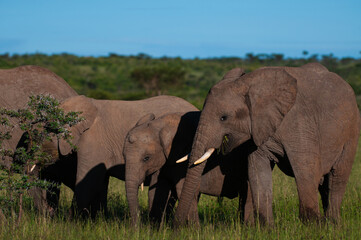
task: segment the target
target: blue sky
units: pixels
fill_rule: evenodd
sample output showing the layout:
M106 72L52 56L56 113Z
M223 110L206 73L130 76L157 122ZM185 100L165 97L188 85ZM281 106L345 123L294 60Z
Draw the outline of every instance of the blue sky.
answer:
M154 57L169 56L179 56L183 58L235 56L242 57L247 53L282 53L289 57L302 57L302 51L306 50L311 54L333 54L338 57L361 57L361 0L304 0L300 1L284 0L207 0L176 0L137 0L127 1L103 0L99 1L85 0L62 1L52 0L0 0L0 53L22 54L39 52L49 54L66 52L83 56L106 56L109 52L124 55L135 55L139 53L146 53Z

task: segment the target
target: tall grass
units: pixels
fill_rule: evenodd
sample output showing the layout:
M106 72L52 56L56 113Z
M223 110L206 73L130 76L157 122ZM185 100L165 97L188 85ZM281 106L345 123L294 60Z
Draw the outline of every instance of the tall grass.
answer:
M247 226L239 222L239 216L237 215L238 199L225 199L220 203L216 198L203 195L200 200L199 206L200 222L200 228L191 228L185 227L177 230L173 229L170 223L165 224L159 229L152 227L147 218L147 189L140 193L141 216L142 222L140 227L134 228L130 227L128 208L126 199L124 182L114 179L110 181L108 200L109 214L108 218L101 216L93 221L71 220L67 212L71 204L72 192L63 185L59 211L58 215L52 219L45 216L38 215L34 209L29 205L21 223L17 227L13 217L3 218L0 227L0 239L7 239L105 239L361 239L361 183L360 179L361 173L361 143L359 147L344 198L341 211L341 220L339 224L335 224L327 222L319 224L312 222L304 224L298 219L298 198L294 179L286 176L276 168L273 173L273 186L274 196L273 205L275 224L274 228L263 228L258 225L252 226Z

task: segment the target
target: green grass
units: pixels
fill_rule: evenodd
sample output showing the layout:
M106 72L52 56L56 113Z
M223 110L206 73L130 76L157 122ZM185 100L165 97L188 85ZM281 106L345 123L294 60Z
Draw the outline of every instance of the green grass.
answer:
M124 182L112 178L110 182L108 201L109 207L109 218L101 217L93 221L72 220L68 218L68 210L71 204L72 192L64 186L63 188L58 216L53 219L38 215L29 205L22 221L17 227L14 219L10 217L2 220L0 236L1 239L97 239L361 239L361 182L359 178L361 174L361 144L360 144L342 206L341 213L341 220L339 224L326 223L320 224L313 223L303 224L298 217L298 198L294 179L286 176L276 168L273 173L274 195L273 205L275 224L274 228L263 228L258 225L254 226L245 226L239 222L237 214L238 199L229 200L225 198L221 204L213 197L202 195L199 205L199 211L201 222L201 228L195 229L185 227L175 231L170 224L166 224L159 230L152 227L147 218L147 189L140 193L140 201L142 218L142 226L135 230L130 226L127 202L126 200Z

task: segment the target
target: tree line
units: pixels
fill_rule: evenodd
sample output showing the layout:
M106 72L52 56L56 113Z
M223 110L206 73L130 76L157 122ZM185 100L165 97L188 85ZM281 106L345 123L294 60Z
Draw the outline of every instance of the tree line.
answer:
M361 96L361 58L338 58L331 54L326 55L310 54L305 50L300 58L287 58L282 54L275 53L269 54L258 54L248 53L243 57L231 57L183 59L179 57L165 57L155 58L143 53L137 55L125 56L111 53L107 56L93 57L83 57L65 53L61 54L48 55L39 53L18 55L0 54L0 68L11 68L23 65L38 65L49 69L63 78L80 94L99 99L117 99L130 100L141 99L162 94L167 94L181 97L201 108L205 97L210 87L222 79L223 75L232 68L240 67L249 72L264 66L299 66L311 62L319 62L332 71L338 74L350 84L357 95ZM357 98L361 107L361 97Z

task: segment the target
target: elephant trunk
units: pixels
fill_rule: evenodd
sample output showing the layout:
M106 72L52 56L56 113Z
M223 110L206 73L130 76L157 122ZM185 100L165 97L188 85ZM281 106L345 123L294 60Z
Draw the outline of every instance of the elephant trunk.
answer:
M126 171L126 179L125 183L127 199L130 212L131 222L133 226L137 225L139 216L139 211L138 194L138 190L140 182L139 176L135 174L130 173L130 171Z
M179 201L178 207L175 214L175 226L179 226L185 224L187 220L193 221L197 221L197 219L188 219L191 206L192 202L197 200L201 182L201 176L205 166L205 164L194 165L194 162L204 155L206 150L204 146L203 141L199 141L198 138L202 135L197 132L189 159L189 163L187 172L185 180Z

